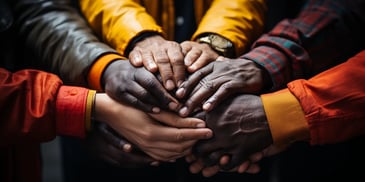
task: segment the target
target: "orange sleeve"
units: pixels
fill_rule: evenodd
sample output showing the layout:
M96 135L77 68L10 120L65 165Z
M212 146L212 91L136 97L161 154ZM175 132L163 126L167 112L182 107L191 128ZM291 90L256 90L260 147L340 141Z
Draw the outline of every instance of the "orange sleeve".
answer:
M103 89L103 87L101 83L101 79L105 69L110 63L117 60L125 59L127 59L117 54L105 54L95 61L91 67L89 72L88 75L88 83L90 88L98 91L102 91Z
M262 100L264 108L269 124L274 143L278 145L287 144L297 141L309 140L309 131L306 119L303 111L298 101L288 89L284 89L279 91L267 94L261 95Z

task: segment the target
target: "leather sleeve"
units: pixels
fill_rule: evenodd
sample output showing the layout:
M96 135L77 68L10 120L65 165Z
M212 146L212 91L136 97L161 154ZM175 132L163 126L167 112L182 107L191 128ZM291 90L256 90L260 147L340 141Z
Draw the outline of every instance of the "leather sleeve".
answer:
M19 0L16 6L15 11L17 18L17 24L19 27L19 37L25 41L25 60L34 60L31 64L43 69L54 73L60 76L63 81L68 84L73 84L87 86L87 78L90 67L95 60L107 53L116 52L105 44L101 43L97 37L95 36L90 28L79 12L71 6L71 1L67 0ZM28 59L32 57L36 59Z

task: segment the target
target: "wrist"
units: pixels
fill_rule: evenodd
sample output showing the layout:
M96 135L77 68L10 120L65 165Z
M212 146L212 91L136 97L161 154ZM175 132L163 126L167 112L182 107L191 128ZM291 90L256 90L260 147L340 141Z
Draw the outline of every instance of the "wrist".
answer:
M226 57L232 58L235 57L235 51L233 43L229 40L224 37L217 34L209 33L198 37L196 41L200 43L205 43L209 45L212 49L220 55Z
M128 45L125 51L125 55L128 57L130 52L131 52L138 42L139 42L146 39L146 38L154 36L159 36L163 37L157 32L143 32L141 33L132 39Z

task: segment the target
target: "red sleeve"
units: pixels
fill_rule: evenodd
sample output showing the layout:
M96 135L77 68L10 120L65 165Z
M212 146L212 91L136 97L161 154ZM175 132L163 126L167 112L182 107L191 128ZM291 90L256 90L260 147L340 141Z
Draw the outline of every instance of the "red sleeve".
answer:
M58 134L62 134L55 131L68 131L66 134L77 136L83 136L85 131L84 122L85 107L85 103L81 103L83 97L87 98L87 89L76 87L72 87L70 94L79 93L77 101L74 97L68 97L68 99L72 99L74 103L66 110L57 111L56 103L65 106L64 102L70 102L66 99L57 101L62 94L57 93L68 89L62 87L62 81L55 75L48 73L35 70L24 70L12 73L0 67L0 147L25 142L33 142L38 143L48 141L54 138ZM65 117L57 119L56 125L56 116L62 115ZM66 128L73 128L71 129L64 129ZM67 119L67 121L61 119Z
M365 114L364 110L365 106L365 50L353 57L346 62L324 72L316 76L309 80L297 80L288 84L288 88L296 97L299 101L305 114L306 119L308 122L310 132L311 144L316 144L335 143L347 140L353 137L365 134Z

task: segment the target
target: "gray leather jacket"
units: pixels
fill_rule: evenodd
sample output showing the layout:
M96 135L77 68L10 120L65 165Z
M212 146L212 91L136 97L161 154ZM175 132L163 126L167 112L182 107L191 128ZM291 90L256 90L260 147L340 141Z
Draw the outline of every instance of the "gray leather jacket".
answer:
M13 3L15 17L14 22L15 29L18 36L17 38L19 42L17 47L23 56L17 64L21 66L33 67L54 73L60 76L64 83L74 85L87 86L87 74L90 67L97 58L106 53L117 52L105 44L100 42L76 8L72 4L71 0L9 0Z

